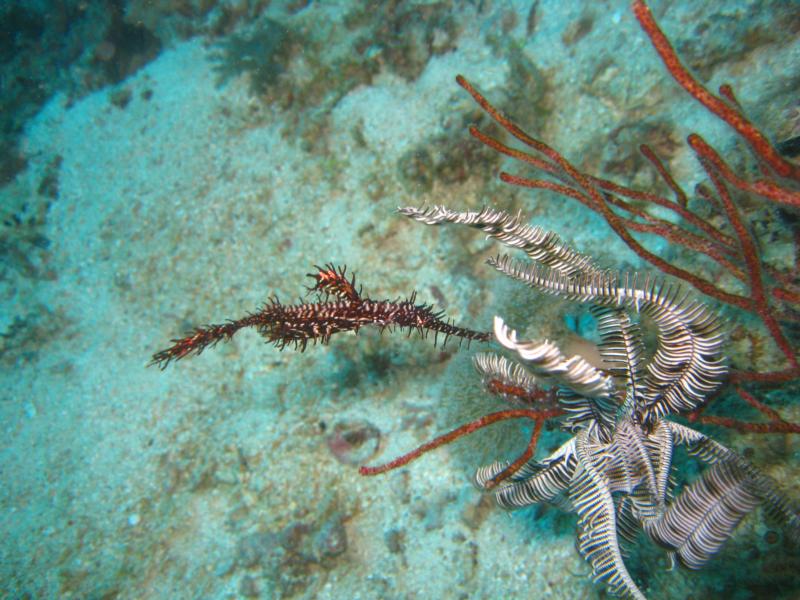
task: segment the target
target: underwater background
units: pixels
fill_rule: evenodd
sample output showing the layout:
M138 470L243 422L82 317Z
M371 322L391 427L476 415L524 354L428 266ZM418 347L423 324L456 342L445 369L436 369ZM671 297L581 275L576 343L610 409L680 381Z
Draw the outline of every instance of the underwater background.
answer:
M530 337L584 342L591 325L582 307L540 296L485 266L498 248L474 232L424 227L397 214L397 206L443 204L460 211L489 205L523 215L609 267L654 272L620 241L601 218L570 198L500 183L498 170L526 171L471 138L466 127L489 121L454 78L461 73L515 121L586 170L645 190L663 184L637 148L648 142L689 190L705 176L683 139L696 131L729 158L746 154L734 134L673 82L624 1L571 2L563 0L343 2L216 0L6 1L0 4L0 84L2 88L0 159L0 598L600 598L608 596L574 548L576 517L545 506L505 513L470 483L476 467L521 453L531 428L523 423L498 424L378 477L360 477L358 465L383 463L503 403L485 396L469 357L484 344L434 346L432 339L366 328L299 351L265 345L254 330L160 371L149 359L194 326L241 317L274 296L289 304L305 294L315 265L346 265L373 298L408 297L433 304L459 325L488 331L496 313ZM747 114L774 142L800 136L800 2L773 0L653 0L649 5L683 60L711 90L730 82ZM800 556L760 514L746 519L718 557L704 571L669 570L665 553L646 543L627 561L648 598L800 598ZM781 434L758 436L707 426L706 430L774 477L789 497L800 500L800 438ZM730 324L730 362L777 370L782 359L755 318L712 302ZM789 238L797 235L797 213L747 205L747 218L775 263L797 264ZM797 380L760 390L760 397L794 423L800 420ZM653 251L713 277L712 267L657 238L646 242ZM540 456L558 446L566 436L552 429L539 441ZM752 411L727 415L757 420Z

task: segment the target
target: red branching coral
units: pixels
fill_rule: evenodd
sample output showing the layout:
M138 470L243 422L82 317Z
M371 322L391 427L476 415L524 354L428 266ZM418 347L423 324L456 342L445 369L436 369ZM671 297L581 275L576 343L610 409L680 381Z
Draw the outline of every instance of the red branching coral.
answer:
M561 153L525 132L497 109L461 75L456 80L494 121L530 150L524 151L511 147L474 127L469 132L482 143L505 155L526 163L546 174L547 178L532 178L501 172L500 179L511 184L528 188L549 190L578 201L602 216L617 236L639 256L663 272L682 280L715 299L757 315L786 361L786 367L775 371L733 370L731 379L742 399L768 417L770 424L756 424L695 414L699 420L749 431L800 431L800 427L786 422L740 387L745 382L782 382L800 378L798 355L787 335L785 324L796 321L800 303L800 283L796 269L786 273L764 262L755 239L734 200L741 194L795 209L800 207L800 168L785 160L762 132L747 118L728 84L720 86L719 97L707 90L684 66L644 1L636 0L631 8L673 79L714 115L729 125L749 147L758 164L760 177L749 179L735 172L721 156L698 134L689 134L687 141L706 173L711 185L698 185L695 191L696 201L708 203L726 219L725 227L717 227L690 207L689 197L650 147L642 145L640 150L675 196L673 200L654 193L635 189L582 172ZM633 234L655 234L670 243L707 256L742 283L748 293L735 293L650 251ZM654 205L670 211L678 217L679 225L658 217L645 208Z
M495 423L508 420L525 419L533 421L534 426L526 448L517 458L500 472L486 485L487 489L495 486L512 475L533 458L544 421L564 415L564 410L557 405L556 390L528 389L517 386L511 386L497 379L491 379L484 384L487 391L506 397L513 397L524 406L520 408L510 408L487 414L448 432L423 444L415 449L384 464L376 466L362 466L359 470L360 474L367 476L377 475L404 466L420 457L424 454Z

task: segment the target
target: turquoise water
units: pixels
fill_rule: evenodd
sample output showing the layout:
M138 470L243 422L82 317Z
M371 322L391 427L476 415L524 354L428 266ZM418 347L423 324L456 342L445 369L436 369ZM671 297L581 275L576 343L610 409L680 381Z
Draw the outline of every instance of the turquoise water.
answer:
M497 344L432 345L434 339L366 327L300 351L267 346L253 329L162 370L148 365L152 355L197 326L243 317L275 295L286 305L304 301L315 265L346 265L372 299L399 299L415 293L459 325L487 332L498 314L527 338L556 340L566 351L590 353L596 337L585 307L546 298L498 274L484 262L502 249L473 230L421 226L397 213L397 207L442 204L461 211L489 206L523 215L609 268L655 272L617 238L601 217L573 199L501 183L499 170L534 178L535 170L483 146L468 133L470 123L500 137L501 133L454 79L460 73L527 131L551 145L584 171L669 197L671 192L637 149L642 142L654 148L706 220L720 228L725 221L693 192L707 176L683 140L697 131L741 173L756 173L741 139L675 85L625 2L320 2L6 2L0 9L2 30L3 138L0 174L3 225L0 243L0 423L0 597L19 598L600 598L608 594L575 549L576 516L548 506L505 512L472 484L475 468L522 453L532 429L525 423L497 424L383 475L362 478L357 467L384 463L447 431L508 404L485 393L470 360L475 351L500 350ZM730 82L747 114L773 142L800 136L798 5L791 2L681 2L651 2L654 14L684 61L710 90ZM703 571L670 570L666 555L642 537L627 566L648 598L800 598L798 548L758 510ZM762 261L796 281L797 209L736 196L744 218L756 237ZM790 498L798 500L799 436L746 434L705 425L701 430L740 452L774 478ZM763 372L786 368L786 359L757 318L697 294L726 322L729 366ZM643 237L648 249L733 293L748 294L730 273L684 248ZM797 381L746 388L790 421L800 422ZM708 412L746 420L765 420L729 393ZM789 346L797 349L796 304L779 315ZM568 438L554 427L544 431L537 456L543 458ZM683 456L676 458L677 475L692 480L699 468Z

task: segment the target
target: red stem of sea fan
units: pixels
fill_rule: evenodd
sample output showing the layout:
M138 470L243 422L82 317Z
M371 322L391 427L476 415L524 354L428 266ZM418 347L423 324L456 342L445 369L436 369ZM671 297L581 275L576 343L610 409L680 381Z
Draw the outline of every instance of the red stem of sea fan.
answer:
M494 478L492 485L495 485L518 470L533 456L543 421L563 414L562 410L557 408L548 410L516 409L511 409L499 411L488 414L454 429L423 444L415 449L392 460L382 465L360 467L359 474L366 476L374 476L404 466L431 451L492 424L507 420L524 418L534 420L534 429L526 450L508 467Z

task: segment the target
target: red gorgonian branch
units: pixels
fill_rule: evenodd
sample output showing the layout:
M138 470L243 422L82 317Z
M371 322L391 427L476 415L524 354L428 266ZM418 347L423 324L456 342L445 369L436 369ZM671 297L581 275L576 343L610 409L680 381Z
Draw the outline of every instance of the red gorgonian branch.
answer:
M736 381L785 381L800 376L797 352L788 338L785 321L796 321L800 303L800 282L796 272L785 272L765 263L759 251L757 241L743 220L735 201L735 194L745 194L794 209L800 206L800 169L783 158L772 144L743 113L729 86L721 86L719 97L708 91L683 65L645 3L639 0L633 2L633 11L672 77L696 99L716 116L729 124L748 145L759 164L761 177L750 180L736 173L709 144L696 134L691 134L687 140L709 178L712 187L698 186L696 197L698 201L711 203L726 220L723 230L689 207L689 197L650 147L642 145L640 150L675 196L673 200L651 192L638 190L583 172L558 151L525 132L497 109L461 75L456 80L494 121L530 150L518 150L472 126L469 132L484 144L503 154L526 163L543 172L548 178L533 178L501 172L500 179L511 184L529 188L549 190L578 201L601 215L612 229L637 255L663 272L682 280L715 299L754 314L759 318L786 360L787 368L769 373L738 371L731 376ZM655 234L670 243L704 255L741 282L747 291L746 295L730 291L714 282L650 252L633 234ZM647 205L655 205L673 212L681 223L676 224L653 215L647 209Z
M641 153L652 165L674 198L636 189L583 172L558 151L527 133L496 108L460 74L456 80L498 125L527 147L525 151L512 147L472 126L469 130L471 135L487 146L505 155L530 165L544 174L547 178L533 178L502 172L499 179L510 184L533 189L545 189L576 200L601 215L618 237L641 258L665 273L682 280L717 300L755 315L762 323L786 361L786 367L774 371L734 370L729 377L740 398L766 416L769 423L752 423L697 413L693 420L751 432L800 432L800 426L787 422L741 387L741 383L776 383L794 380L800 377L798 354L787 332L788 323L797 322L800 309L800 280L797 269L783 271L765 262L760 252L757 240L744 220L737 204L738 195L745 195L784 206L789 210L800 209L800 168L787 161L761 131L746 117L730 86L721 85L718 96L710 92L686 69L644 1L634 0L632 11L673 79L715 116L728 124L749 147L757 162L759 176L751 178L737 172L698 134L689 134L687 141L708 177L711 186L699 184L691 201L710 205L725 221L717 226L691 207L690 197L648 145L639 146ZM667 260L647 249L633 234L650 234L709 258L741 283L747 293L732 292L712 280ZM655 216L647 206L656 206L675 214L677 223ZM800 246L800 234L793 239L796 256Z
M485 485L485 489L491 489L515 473L533 458L544 421L562 416L566 412L558 404L557 388L543 389L537 386L525 387L494 377L484 381L484 387L490 393L512 402L514 407L487 414L437 437L402 455L382 465L360 467L359 474L367 476L377 475L404 466L429 452L486 427L502 421L525 419L533 421L533 428L526 448L520 455Z

